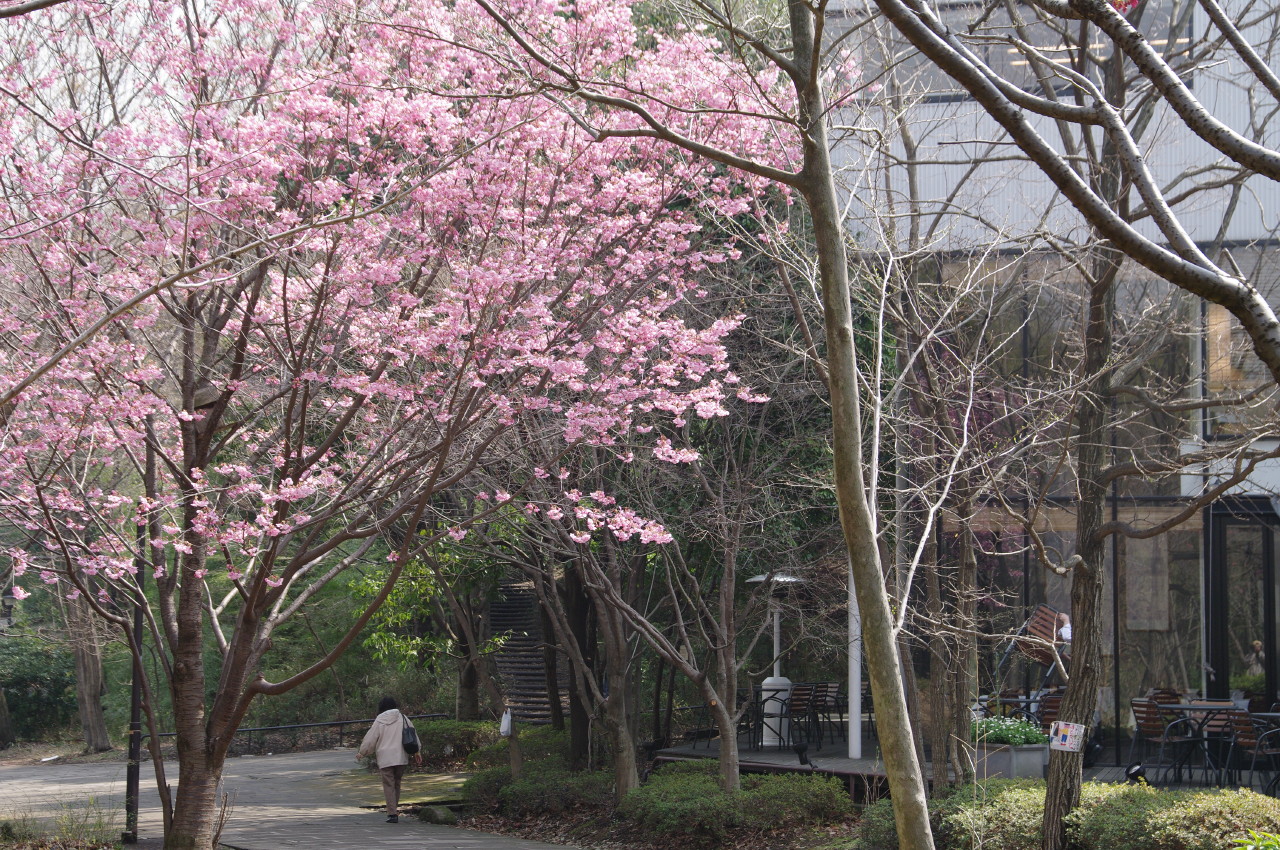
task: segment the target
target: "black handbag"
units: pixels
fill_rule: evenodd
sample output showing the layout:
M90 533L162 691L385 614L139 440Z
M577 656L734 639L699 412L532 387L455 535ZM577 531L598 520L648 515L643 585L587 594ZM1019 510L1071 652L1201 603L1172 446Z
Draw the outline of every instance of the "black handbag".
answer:
M415 729L406 716L402 715L403 726L402 729L402 747L407 754L412 755L417 754L420 749L420 743Z

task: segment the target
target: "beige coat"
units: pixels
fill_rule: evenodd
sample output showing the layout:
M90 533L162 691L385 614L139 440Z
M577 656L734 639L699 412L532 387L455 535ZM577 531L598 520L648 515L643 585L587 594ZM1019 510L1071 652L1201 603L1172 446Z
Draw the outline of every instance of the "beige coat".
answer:
M358 751L359 756L376 755L378 769L408 764L409 758L402 745L402 730L405 724L404 717L398 709L390 709L379 714L364 737Z

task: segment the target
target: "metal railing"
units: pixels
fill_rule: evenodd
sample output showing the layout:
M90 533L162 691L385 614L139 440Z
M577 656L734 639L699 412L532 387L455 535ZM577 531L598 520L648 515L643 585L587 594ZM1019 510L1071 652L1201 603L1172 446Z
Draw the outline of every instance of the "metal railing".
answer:
M305 737L309 749L319 746L345 746L345 733L348 726L368 727L373 723L374 718L362 719L340 720L312 723L256 727L241 727L235 731L236 738L229 750L229 755L295 750ZM336 729L336 743L329 743L323 733L317 738L308 734L306 730L330 730ZM407 715L411 720L432 719L448 719L450 715L441 713ZM175 736L176 732L163 732L158 735L161 739ZM246 736L242 742L238 737L242 735ZM144 741L150 736L143 735Z

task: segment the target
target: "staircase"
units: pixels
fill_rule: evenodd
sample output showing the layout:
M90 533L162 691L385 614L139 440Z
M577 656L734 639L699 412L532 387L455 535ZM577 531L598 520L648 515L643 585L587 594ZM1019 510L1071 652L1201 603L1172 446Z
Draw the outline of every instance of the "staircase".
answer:
M490 637L505 637L504 644L495 657L495 663L513 719L521 723L543 725L550 723L551 715L543 654L544 645L538 599L529 583L503 582L500 597L490 604ZM562 702L567 714L567 697L569 684L567 659L561 658L556 666Z

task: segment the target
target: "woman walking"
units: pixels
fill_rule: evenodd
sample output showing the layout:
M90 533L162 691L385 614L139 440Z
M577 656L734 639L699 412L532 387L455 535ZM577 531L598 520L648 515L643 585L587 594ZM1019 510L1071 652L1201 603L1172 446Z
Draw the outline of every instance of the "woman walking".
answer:
M394 698L387 696L380 701L377 716L358 749L358 757L374 755L379 769L386 802L387 823L398 823L398 806L402 779L410 757L403 745L405 727L412 728L411 721L401 713ZM413 754L415 764L421 764L421 754Z

